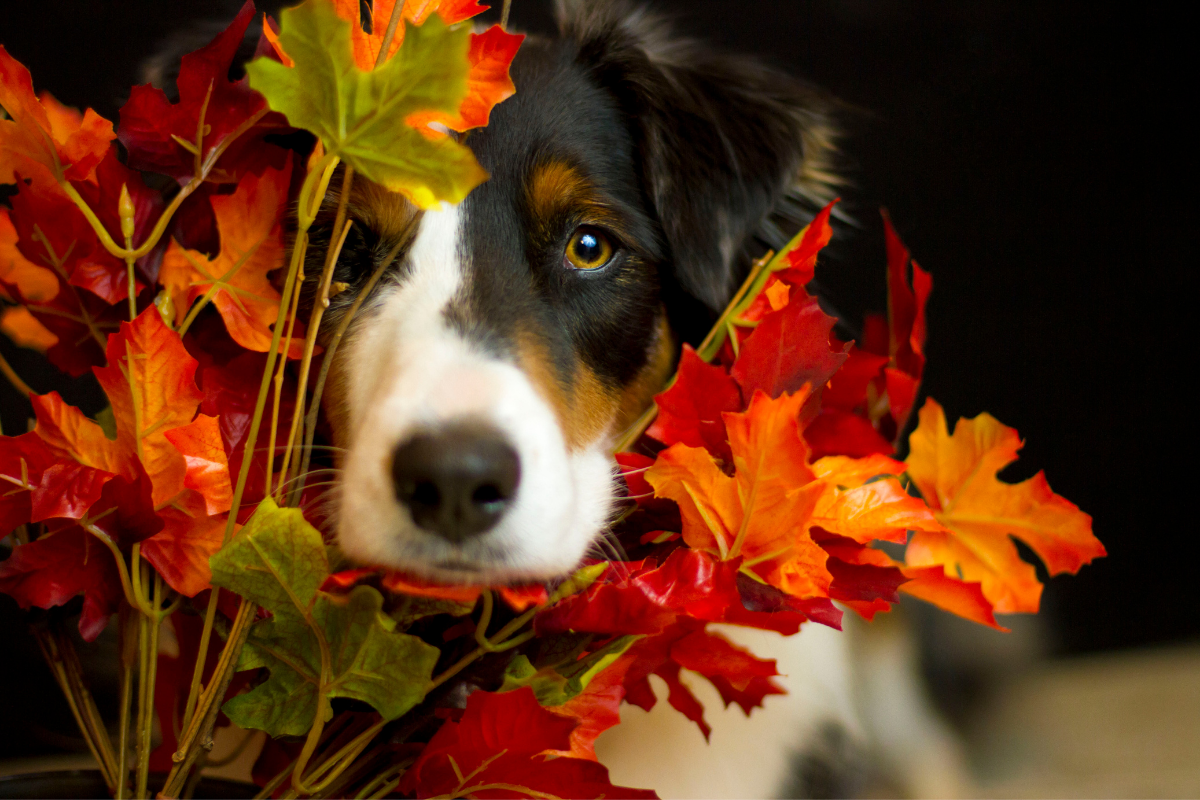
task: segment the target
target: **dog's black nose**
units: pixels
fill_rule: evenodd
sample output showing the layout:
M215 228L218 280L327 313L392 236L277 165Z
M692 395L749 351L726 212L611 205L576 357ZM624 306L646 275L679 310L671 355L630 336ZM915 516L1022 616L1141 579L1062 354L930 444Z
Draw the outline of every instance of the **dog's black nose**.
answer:
M399 446L395 452L392 471L397 497L409 510L415 523L420 527L456 543L485 532L493 527L514 500L520 479L520 460L515 450L498 431L482 424L459 424L416 435Z

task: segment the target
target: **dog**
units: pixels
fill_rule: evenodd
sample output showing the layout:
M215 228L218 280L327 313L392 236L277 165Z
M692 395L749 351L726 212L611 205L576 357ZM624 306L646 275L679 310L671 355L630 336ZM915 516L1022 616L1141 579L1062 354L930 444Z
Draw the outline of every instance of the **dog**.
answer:
M555 580L596 550L619 499L612 445L666 385L684 342L695 344L703 337L757 256L784 245L837 191L838 103L826 94L753 58L722 53L675 33L668 21L627 0L555 0L559 37L527 37L511 68L517 94L494 108L489 126L460 137L491 177L459 204L422 212L402 197L356 176L345 204L352 224L332 278L348 287L331 300L319 337L325 345L376 268L393 252L395 261L354 317L335 355L323 403L341 469L332 504L338 545L351 561L394 567L438 581L492 584ZM731 636L778 661L791 690L747 722L709 702L715 747L700 750L701 738L661 702L650 718L638 709L597 744L616 780L654 785L667 796L849 795L863 790L869 726L859 714L850 638L827 630L784 639L766 632L739 631ZM311 232L304 296L311 302L341 198L337 176ZM932 730L933 751L954 750L928 713L909 730ZM887 791L925 791L901 777ZM688 760L667 774L661 766L672 757ZM937 768L955 775L954 752ZM953 780L931 791L953 795Z
M408 242L395 265L355 318L337 352L324 405L336 445L344 450L336 510L338 544L351 560L401 568L439 581L487 583L542 581L567 575L595 545L615 506L612 443L644 410L669 379L681 341L696 342L728 300L756 254L781 245L832 192L833 104L816 90L751 59L715 54L705 46L674 36L661 18L623 2L561 2L557 9L562 34L558 39L528 38L511 68L518 94L494 108L489 125L462 138L491 176L460 205L418 213L405 199L356 180L347 207L354 226L333 277L349 286L326 317L329 331L378 261L400 241ZM339 197L333 190L313 230L309 275L316 277Z

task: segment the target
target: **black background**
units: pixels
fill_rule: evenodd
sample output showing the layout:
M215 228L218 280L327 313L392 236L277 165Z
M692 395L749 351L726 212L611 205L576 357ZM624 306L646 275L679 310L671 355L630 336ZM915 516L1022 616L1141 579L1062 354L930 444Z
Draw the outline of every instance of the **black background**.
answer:
M1173 113L1187 99L1161 80L1175 73L1144 47L1144 29L1174 25L1147 8L1087 3L1039 3L1002 0L799 0L744 2L676 0L658 6L678 15L681 28L724 47L759 53L822 86L857 109L846 120L846 205L859 227L842 225L818 276L832 302L855 324L864 311L884 308L884 259L877 207L886 205L917 260L934 274L925 390L944 404L951 419L987 411L1019 429L1027 442L1022 461L1005 476L1020 479L1044 468L1053 487L1095 517L1095 531L1109 549L1109 558L1049 583L1043 602L1058 653L1075 653L1195 638L1200 631L1200 612L1189 548L1197 527L1183 511L1196 495L1184 464L1196 412L1184 384L1194 359L1183 344L1183 276L1195 261L1194 249L1183 244L1197 217L1189 162L1173 155ZM0 42L32 71L35 83L69 104L93 107L113 120L142 58L170 33L198 18L229 18L237 7L219 2L55 0L39 3L6 1L0 15ZM51 388L50 372L38 369L35 356L4 341L0 346L38 391ZM549 32L548 1L514 0L514 25ZM5 426L23 426L22 402L6 384L0 387ZM90 410L85 387L68 396Z

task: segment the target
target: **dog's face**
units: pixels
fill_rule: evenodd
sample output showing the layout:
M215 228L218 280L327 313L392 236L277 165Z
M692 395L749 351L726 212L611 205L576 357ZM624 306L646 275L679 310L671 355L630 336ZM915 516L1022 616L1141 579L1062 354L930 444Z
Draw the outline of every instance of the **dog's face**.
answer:
M384 255L400 246L400 256L354 320L336 355L325 407L343 458L337 505L338 543L352 560L401 568L435 578L475 583L549 579L575 568L605 526L615 494L611 444L661 389L675 360L668 312L718 308L726 298L752 235L818 163L804 115L813 113L814 97L775 73L736 60L698 57L687 64L688 46L662 37L660 23L612 3L597 9L562 9L563 40L528 40L512 68L518 94L494 109L490 125L464 139L491 177L458 206L419 213L400 197L356 180L347 208L355 221L334 277L350 285L327 315L326 334ZM329 199L324 217L331 217L337 196Z

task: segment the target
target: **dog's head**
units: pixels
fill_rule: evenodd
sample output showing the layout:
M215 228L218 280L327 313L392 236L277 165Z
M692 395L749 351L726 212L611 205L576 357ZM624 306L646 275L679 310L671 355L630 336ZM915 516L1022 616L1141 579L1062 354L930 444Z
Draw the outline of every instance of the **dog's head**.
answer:
M356 179L346 207L354 221L334 278L349 285L329 311L326 335L384 256L399 246L399 258L356 316L336 355L325 405L336 443L344 449L336 512L339 544L353 560L398 567L439 579L494 582L551 578L575 567L607 523L614 492L611 442L636 418L669 376L675 357L673 329L687 339L723 306L756 246L776 246L797 228L805 197L816 200L828 183L829 125L820 95L751 60L723 56L674 36L661 20L620 2L580 3L559 3L560 39L527 39L512 68L517 94L494 109L490 125L464 139L491 177L458 206L420 213L398 196ZM315 242L340 198L331 193Z

